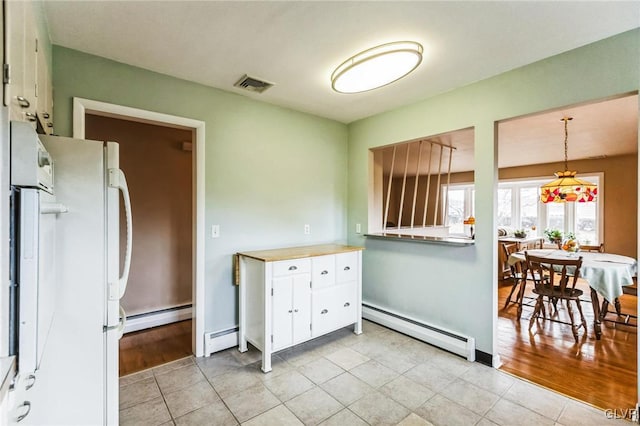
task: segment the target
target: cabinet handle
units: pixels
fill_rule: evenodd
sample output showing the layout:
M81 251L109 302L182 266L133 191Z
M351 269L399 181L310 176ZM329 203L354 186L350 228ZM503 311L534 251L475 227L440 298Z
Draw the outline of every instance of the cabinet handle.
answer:
M33 387L36 381L36 376L32 374L30 374L26 379L31 381L26 385L25 389L28 390Z
M47 119L50 118L50 114L46 112L45 112L41 115L43 115L43 118Z
M344 269L344 271L349 271L350 269L350 267L349 266L345 266Z
M288 313L292 313L292 310L288 310Z
M300 311L298 309L294 309L294 312L297 313Z
M344 305L344 307L349 307L350 305L349 301L348 303L347 301Z
M328 310L327 309L323 309L321 312L321 314L327 314L328 312Z
M321 275L326 275L329 273L327 272L329 271L325 270L321 272Z
M291 271L297 270L297 266L293 265L295 266L291 266L287 269Z
M28 121L34 122L36 121L36 117L35 114L28 112L26 112L25 115Z
M30 101L25 98L21 96L17 96L16 98L20 107L23 108L29 108L30 106Z
M21 407L27 407L27 409L25 413L17 417L16 421L19 422L21 421L29 415L31 408L31 402L29 401L24 401L21 405Z

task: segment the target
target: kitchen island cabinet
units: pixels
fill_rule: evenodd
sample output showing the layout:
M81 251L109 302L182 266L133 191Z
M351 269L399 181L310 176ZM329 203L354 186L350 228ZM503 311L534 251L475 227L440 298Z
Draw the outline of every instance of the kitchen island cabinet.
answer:
M354 334L362 333L361 282L362 247L329 244L238 253L239 271L239 351L246 352L248 342L262 352L262 372L271 372L271 354L275 352L309 340L350 325L354 325Z

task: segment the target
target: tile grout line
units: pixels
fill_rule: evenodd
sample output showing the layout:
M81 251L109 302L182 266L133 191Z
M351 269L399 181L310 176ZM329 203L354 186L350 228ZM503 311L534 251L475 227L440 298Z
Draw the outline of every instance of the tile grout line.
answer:
M222 403L229 412L233 417L239 426L241 423L231 409L230 409L225 401L215 388L209 377L202 370L200 366L196 361L195 363L196 365L199 370L203 375L205 379L209 384ZM209 357L213 356L213 354L210 354Z

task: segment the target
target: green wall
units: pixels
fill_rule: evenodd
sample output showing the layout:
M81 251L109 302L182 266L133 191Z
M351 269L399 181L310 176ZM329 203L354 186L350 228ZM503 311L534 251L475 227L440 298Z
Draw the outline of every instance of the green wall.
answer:
M241 96L55 46L53 52L56 133L71 135L73 96L81 97L206 121L206 230L213 224L221 224L221 239L206 239L206 331L220 331L237 325L237 293L231 282L231 254L240 250L341 241L364 246L363 297L366 302L476 338L477 349L494 355L497 246L494 188L497 182L497 151L494 124L500 120L639 90L640 86L640 30L634 30L411 105L346 125L263 103ZM475 127L476 239L475 247L455 247L367 239L354 231L358 222L367 230L368 148L469 127ZM303 224L312 224L312 236L303 236Z
M232 283L232 254L240 251L329 242L345 242L347 210L347 128L344 124L252 100L246 97L178 79L54 45L53 50L53 71L56 133L65 136L72 135L72 97L79 97L200 120L206 123L205 225L207 230L205 244L205 332L215 332L237 326L237 289ZM212 224L220 224L220 238L211 240L209 232ZM311 224L311 235L303 235L304 224Z
M349 212L348 243L366 246L363 256L363 301L476 338L477 349L495 355L494 334L496 317L496 288L497 242L495 217L496 201L494 196L497 179L497 153L494 124L499 120L635 91L640 88L640 29L629 32L463 87L409 106L397 109L352 123L349 127ZM367 229L368 158L370 148L468 127L475 127L476 241L473 247L456 247L369 239L355 233L355 223L361 223Z

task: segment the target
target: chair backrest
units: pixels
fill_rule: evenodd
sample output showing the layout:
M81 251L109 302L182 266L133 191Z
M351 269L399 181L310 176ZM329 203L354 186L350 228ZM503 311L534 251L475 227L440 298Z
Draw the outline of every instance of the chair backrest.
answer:
M604 253L604 243L599 244L601 245L581 245L580 248L581 251L590 252L595 252Z
M553 293L560 297L570 294L575 287L579 276L582 263L582 257L561 259L551 259L544 257L532 256L525 250L525 267L529 277L533 280L537 291L545 293Z
M505 261L508 261L510 255L518 251L518 244L514 242L515 243L505 243L501 244L502 246ZM520 262L510 265L509 265L511 272L513 276L521 271Z

